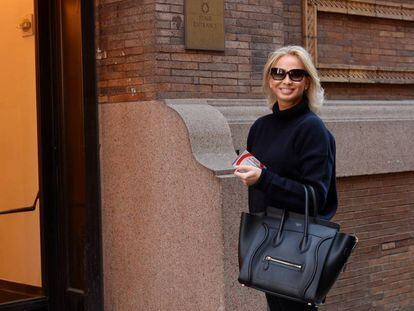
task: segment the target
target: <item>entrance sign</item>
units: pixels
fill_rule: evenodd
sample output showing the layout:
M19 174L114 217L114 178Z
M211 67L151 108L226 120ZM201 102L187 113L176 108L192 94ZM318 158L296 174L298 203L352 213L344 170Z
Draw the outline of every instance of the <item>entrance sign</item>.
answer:
M187 49L211 50L224 51L225 46L224 29L224 0L185 0L185 44Z

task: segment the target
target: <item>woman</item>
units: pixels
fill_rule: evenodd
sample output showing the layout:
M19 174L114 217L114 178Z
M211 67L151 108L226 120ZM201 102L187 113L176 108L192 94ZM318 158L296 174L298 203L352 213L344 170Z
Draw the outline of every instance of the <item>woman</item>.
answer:
M251 213L259 213L265 211L266 206L282 206L298 213L304 213L304 192L302 184L311 185L315 189L320 218L331 219L336 212L337 204L336 179L335 172L335 142L333 137L324 125L322 121L314 112L323 104L324 92L320 85L316 69L308 52L300 46L288 46L279 49L271 54L264 68L263 77L263 88L267 96L269 106L273 113L260 118L251 126L247 142L247 150L265 165L265 170L251 166L238 166L234 173L249 189L249 209ZM270 311L281 310L291 311L300 310L316 310L315 306L280 298L267 294L266 297Z

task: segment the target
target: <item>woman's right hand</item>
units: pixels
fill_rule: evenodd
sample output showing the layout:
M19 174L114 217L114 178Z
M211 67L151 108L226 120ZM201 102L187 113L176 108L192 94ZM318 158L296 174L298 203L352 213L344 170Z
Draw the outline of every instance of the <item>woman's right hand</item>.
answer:
M262 169L252 166L240 165L242 166L237 166L234 175L240 178L244 185L249 186L256 184L259 179L262 172Z

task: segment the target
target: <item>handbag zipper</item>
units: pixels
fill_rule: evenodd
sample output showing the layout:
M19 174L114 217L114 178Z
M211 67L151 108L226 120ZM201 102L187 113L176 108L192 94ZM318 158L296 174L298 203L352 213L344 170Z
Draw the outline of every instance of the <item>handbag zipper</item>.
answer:
M300 270L302 269L302 265L296 264L286 261L274 258L270 256L266 256L265 259L266 261L276 263L290 267L295 268Z

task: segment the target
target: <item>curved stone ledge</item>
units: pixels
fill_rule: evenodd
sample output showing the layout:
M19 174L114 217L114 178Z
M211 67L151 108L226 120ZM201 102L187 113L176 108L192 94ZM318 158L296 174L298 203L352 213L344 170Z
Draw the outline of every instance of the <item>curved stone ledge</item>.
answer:
M188 130L190 142L193 154L199 163L218 174L225 174L232 170L231 164L236 157L236 153L233 144L230 129L226 118L216 109L212 106L201 100L166 100L166 104L177 112L184 122Z
M338 177L410 171L414 171L414 158L411 153L414 148L414 101L353 101L337 100L327 102L318 113L335 136L337 144L337 173ZM177 111L184 121L188 130L193 153L196 159L203 165L219 174L225 174L232 170L231 163L236 155L235 150L244 150L246 139L250 126L257 118L270 112L264 100L246 99L175 99L166 101L167 105Z

